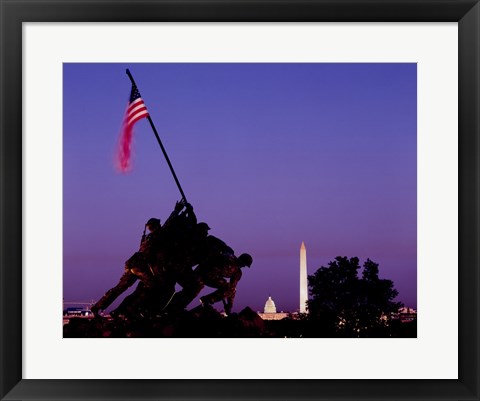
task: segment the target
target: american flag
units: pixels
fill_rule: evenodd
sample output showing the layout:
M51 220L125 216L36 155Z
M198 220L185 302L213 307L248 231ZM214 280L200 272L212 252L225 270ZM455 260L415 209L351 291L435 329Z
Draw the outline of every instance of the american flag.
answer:
M149 115L146 107L141 97L140 93L138 89L135 85L132 85L131 93L130 98L125 117L126 124L132 126L137 121L148 116Z
M133 127L135 123L141 119L150 116L136 85L132 85L130 97L123 121L118 152L118 167L121 172L127 172L131 166L131 152L133 133Z

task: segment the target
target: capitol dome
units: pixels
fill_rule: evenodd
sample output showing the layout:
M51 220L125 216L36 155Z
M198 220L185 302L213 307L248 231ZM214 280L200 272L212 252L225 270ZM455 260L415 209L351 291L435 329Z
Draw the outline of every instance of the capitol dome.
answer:
M274 302L271 297L270 295L267 301L266 301L264 309L264 313L276 313L276 307Z

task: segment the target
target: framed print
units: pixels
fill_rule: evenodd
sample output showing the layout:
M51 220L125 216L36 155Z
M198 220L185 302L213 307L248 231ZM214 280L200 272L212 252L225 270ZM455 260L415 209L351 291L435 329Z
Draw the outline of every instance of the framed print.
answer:
M479 400L479 291L478 241L479 46L480 7L477 1L312 2L80 2L76 1L23 3L1 0L1 399L415 399ZM342 288L340 298L358 296L336 314L327 295L336 279L331 272L341 267L363 272ZM219 237L215 263L230 268L210 278L214 256L205 255L202 226ZM369 300L381 285L389 302L373 321ZM168 237L177 239L164 248L156 242L155 230L186 223ZM178 272L169 261L196 260L197 269ZM128 91L130 104L145 103L121 125ZM299 264L292 280L284 266ZM159 288L173 296L157 299ZM221 276L230 280L226 285L214 281ZM63 299L63 328L58 317ZM113 171L131 169L129 177ZM204 285L217 291L205 296ZM190 245L177 253L178 242ZM191 309L196 296L203 304ZM129 145L135 123L134 148ZM200 319L204 327L190 331ZM307 294L307 255L310 299Z

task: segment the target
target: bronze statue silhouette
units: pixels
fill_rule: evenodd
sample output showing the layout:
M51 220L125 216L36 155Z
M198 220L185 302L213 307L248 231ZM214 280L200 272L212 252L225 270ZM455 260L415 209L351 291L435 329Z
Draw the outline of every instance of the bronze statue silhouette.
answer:
M215 291L200 298L202 305L211 305L219 301L223 301L224 310L227 315L231 314L236 293L236 287L242 276L241 267L251 267L253 260L249 254L245 253L236 258L233 254L227 255L218 255L206 260L195 268L195 273L200 276L202 281L205 285L216 289Z
M116 299L136 282L140 281L133 293L127 296L116 309L111 312L112 317L123 317L128 319L149 318L167 313L174 314L184 310L195 298L206 285L217 289L213 293L201 298L202 303L208 306L223 299L226 313L231 313L237 284L241 277L241 267L251 266L252 258L247 253L235 258L234 251L221 240L208 234L209 226L205 223L198 223L192 206L183 200L176 203L174 210L162 226L160 219L152 218L146 222L139 251L133 254L125 263L124 272L118 283L105 294L91 309L94 314L98 315L100 311L108 308ZM176 283L183 289L175 293Z

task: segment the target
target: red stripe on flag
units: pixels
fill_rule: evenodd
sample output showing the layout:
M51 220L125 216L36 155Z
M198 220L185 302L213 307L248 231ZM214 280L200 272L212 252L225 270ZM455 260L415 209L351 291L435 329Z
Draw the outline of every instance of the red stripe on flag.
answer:
M140 105L139 103L136 107L129 110L127 114L130 116L133 114L134 114L141 110L146 110L146 106L142 103Z
M142 99L140 98L139 98L129 105L127 109L127 113L129 113L134 109L139 106L142 105L146 107Z
M131 112L126 115L126 118L129 120L137 115L147 111L146 107L144 105L140 105L139 107L135 109Z
M117 167L120 172L125 173L129 171L131 167L131 152L133 132L133 126L125 123L123 125L118 148L117 161Z
M128 125L133 126L135 122L136 122L141 119L146 117L149 115L145 108L145 111L137 113L127 122Z
M132 126L139 120L148 116L148 114L145 110L145 114L138 114L134 117L133 117L129 120L127 124Z

